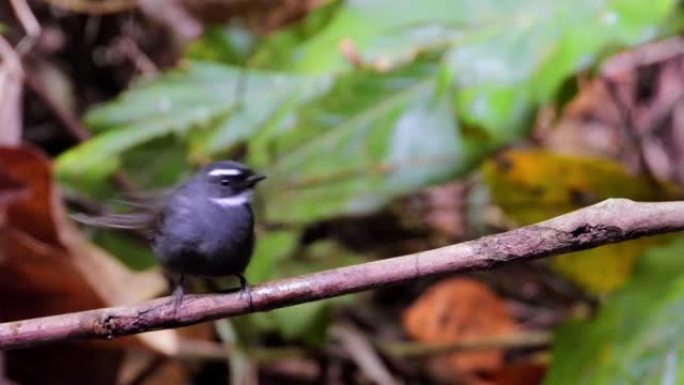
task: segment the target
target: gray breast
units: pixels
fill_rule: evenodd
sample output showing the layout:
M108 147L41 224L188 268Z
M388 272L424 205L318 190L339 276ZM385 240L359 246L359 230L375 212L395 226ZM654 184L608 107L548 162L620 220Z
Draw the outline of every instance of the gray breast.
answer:
M205 276L221 276L242 273L249 262L254 242L253 227L253 216L250 208L247 204L233 207L222 207L210 201L200 202L184 197L171 200L164 212L153 246L155 253L164 267L178 273Z

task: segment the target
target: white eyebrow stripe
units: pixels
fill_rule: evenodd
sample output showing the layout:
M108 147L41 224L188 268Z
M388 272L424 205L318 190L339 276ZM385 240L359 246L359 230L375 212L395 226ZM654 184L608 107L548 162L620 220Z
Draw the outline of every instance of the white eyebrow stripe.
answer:
M211 171L210 171L208 175L211 176L232 176L239 175L243 173L243 171L238 169L216 169Z

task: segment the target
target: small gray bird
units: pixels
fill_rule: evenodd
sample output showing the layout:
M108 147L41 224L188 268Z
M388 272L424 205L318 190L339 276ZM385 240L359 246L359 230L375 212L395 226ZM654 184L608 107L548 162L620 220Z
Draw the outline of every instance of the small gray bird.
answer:
M233 161L220 161L208 165L176 190L165 203L164 207L156 218L151 233L152 247L162 266L181 277L173 294L177 305L182 301L183 291L183 278L186 274L205 277L236 276L240 281L240 286L243 291L248 284L242 274L250 261L254 244L254 218L250 203L253 193L253 188L266 177L255 172L240 163Z
M250 261L254 244L254 218L250 203L254 187L266 177L238 162L232 161L218 161L203 168L166 198L159 208L140 213L112 215L99 218L76 216L78 221L91 225L113 228L138 229L147 229L154 253L164 268L179 278L174 293L174 304L176 310L184 298L183 282L185 275L209 277L236 276L240 281L240 290L247 290L247 282L242 274Z

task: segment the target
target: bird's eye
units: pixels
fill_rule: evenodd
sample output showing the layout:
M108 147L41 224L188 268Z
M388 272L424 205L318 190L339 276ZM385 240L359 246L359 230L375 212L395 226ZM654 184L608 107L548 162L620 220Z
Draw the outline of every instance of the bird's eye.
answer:
M228 178L221 178L220 180L220 184L223 186L230 186L231 184L231 180Z

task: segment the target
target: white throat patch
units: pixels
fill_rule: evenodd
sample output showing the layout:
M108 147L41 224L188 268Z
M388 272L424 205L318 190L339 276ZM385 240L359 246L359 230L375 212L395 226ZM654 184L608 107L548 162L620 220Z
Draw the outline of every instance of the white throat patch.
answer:
M217 198L211 198L210 200L216 204L222 207L231 207L240 206L250 202L253 194L252 191L245 191L237 195L229 197Z
M211 171L207 174L210 176L234 176L239 175L243 173L243 171L238 169L216 169Z

